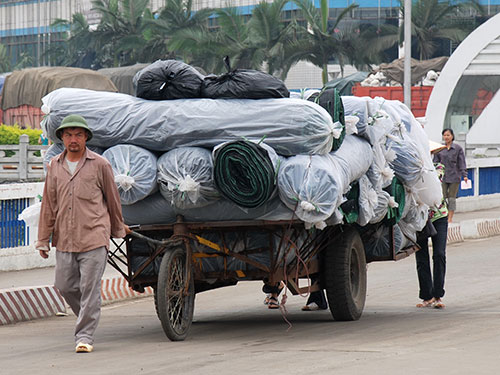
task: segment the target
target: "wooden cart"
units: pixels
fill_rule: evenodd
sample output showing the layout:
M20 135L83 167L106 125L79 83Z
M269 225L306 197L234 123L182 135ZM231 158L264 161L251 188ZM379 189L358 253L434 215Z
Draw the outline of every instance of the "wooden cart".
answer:
M132 289L142 293L147 286L153 287L156 311L167 337L173 341L184 340L191 326L196 293L237 283L244 280L262 280L269 285L276 285L282 280L293 295L325 289L332 317L336 320L347 321L360 319L364 308L366 295L366 262L401 259L416 251L417 247L412 246L396 254L392 243L392 254L375 259L366 257L359 227L352 225L342 225L330 226L322 230L305 230L302 221L254 221L210 222L184 222L180 215L176 223L168 225L143 225L134 227L132 233L110 253L109 263L125 277ZM299 287L299 279L313 278L320 281L306 287Z

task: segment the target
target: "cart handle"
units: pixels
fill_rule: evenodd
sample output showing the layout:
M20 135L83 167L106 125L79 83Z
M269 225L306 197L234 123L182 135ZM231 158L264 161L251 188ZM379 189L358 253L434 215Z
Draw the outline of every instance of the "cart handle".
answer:
M136 232L132 230L131 231L128 235L141 239L155 246L161 246L165 247L173 245L178 245L182 243L182 240L178 238L173 239L169 239L160 241L160 240L153 239L137 232Z

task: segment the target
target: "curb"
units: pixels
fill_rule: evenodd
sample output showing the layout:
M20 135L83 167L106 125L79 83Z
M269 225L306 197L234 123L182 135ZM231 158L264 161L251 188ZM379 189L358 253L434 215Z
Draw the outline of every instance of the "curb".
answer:
M473 220L466 220L462 221L458 224L453 223L449 224L447 242L448 244L462 242L468 239L477 239L500 235L500 219L475 219Z
M65 302L57 289L53 286L38 286L40 287L20 288L13 288L0 290L0 325L12 324L17 322L49 317L55 315L59 312L66 312Z
M25 287L6 289L0 290L0 326L25 321L55 316L61 313L66 313L67 307L63 298L57 289L53 286L39 286L37 287ZM101 291L102 305L106 305L115 302L133 298L137 298L150 296L154 294L152 287L145 288L145 293L137 293L128 287L128 282L122 277L117 277L103 279L101 283Z

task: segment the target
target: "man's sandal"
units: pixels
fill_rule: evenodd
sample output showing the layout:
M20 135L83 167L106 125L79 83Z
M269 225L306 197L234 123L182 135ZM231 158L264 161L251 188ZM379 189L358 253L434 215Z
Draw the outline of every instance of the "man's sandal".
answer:
M268 308L271 309L279 309L279 302L277 298L271 296L270 298L269 296Z
M78 353L89 353L93 351L93 346L89 344L83 343L79 343L76 345L75 352Z
M417 304L416 307L418 308L433 307L436 299L432 298L428 300L423 300L422 302Z

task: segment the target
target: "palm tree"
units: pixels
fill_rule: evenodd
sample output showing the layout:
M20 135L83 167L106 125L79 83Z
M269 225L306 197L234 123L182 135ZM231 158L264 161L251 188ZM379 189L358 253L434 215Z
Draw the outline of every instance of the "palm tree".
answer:
M328 61L334 56L338 58L343 72L344 59L347 55L349 41L345 37L342 41L342 35L340 32L339 23L354 9L359 6L353 4L342 10L336 19L329 23L329 17L328 0L321 0L320 9L317 8L312 0L292 0L301 11L302 16L307 23L307 27L299 26L299 34L296 41L289 46L290 51L288 61L288 66L292 65L296 62L302 60L306 60L311 62L322 69L322 79L325 84L328 80Z
M165 54L170 54L173 58L178 53L182 54L185 61L189 61L194 59L194 55L198 55L193 49L192 44L199 45L195 41L203 39L203 35L208 34L208 20L214 11L209 8L201 9L195 12L193 9L193 0L169 0L158 14L158 17L148 21L151 27L151 37L150 42L155 44L164 51Z
M10 58L7 53L7 48L2 44L0 44L0 73L7 72L11 71L11 65Z
M449 40L455 42L460 42L472 31L466 27L461 19L453 16L458 14L463 9L472 7L482 13L481 6L474 0L469 1L465 3L456 3L451 0L418 0L412 4L412 33L419 55L420 60L428 59L432 57L438 46L437 41L441 39ZM400 40L402 40L402 31L405 25L401 25L400 32ZM404 7L401 2L401 8L404 12Z
M286 25L282 19L283 9L289 0L276 0L270 4L262 0L254 9L249 24L249 33L248 37L252 44L257 45L264 53L264 59L266 63L267 71L270 74L280 73L283 80L287 72L284 68L287 57L286 53L288 45L294 40L293 23Z
M149 0L92 0L93 9L97 11L101 14L101 20L95 32L97 41L100 47L103 59L103 64L107 66L130 65L141 60L144 57L142 52L146 44L146 40L148 33L148 24L147 20L153 19L153 15L148 7Z
M61 28L70 32L66 36L66 42L62 43L52 44L47 53L51 62L55 65L60 65L73 66L85 68L92 68L96 63L98 47L96 45L96 41L93 34L90 29L85 17L82 13L75 13L72 17L72 22L61 19L56 19L51 25L52 28Z

